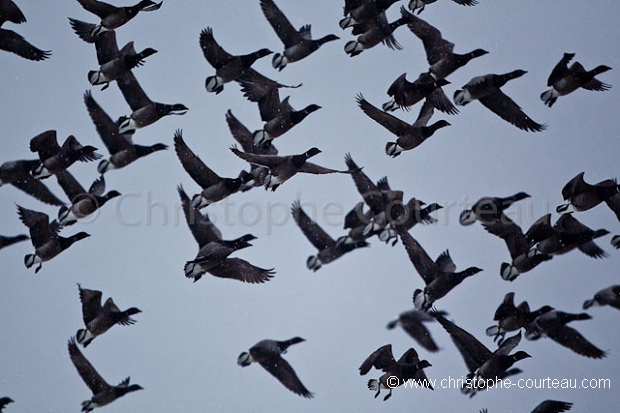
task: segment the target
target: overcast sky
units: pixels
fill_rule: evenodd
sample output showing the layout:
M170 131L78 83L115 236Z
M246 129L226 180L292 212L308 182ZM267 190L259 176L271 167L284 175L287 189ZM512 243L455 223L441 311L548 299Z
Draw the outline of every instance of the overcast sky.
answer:
M84 230L92 235L44 265L38 275L24 267L23 256L34 250L27 241L0 251L0 395L15 399L6 412L72 412L92 395L69 360L66 341L83 325L77 283L112 297L121 308L140 307L135 326L113 328L82 352L109 383L116 384L128 376L144 388L103 408L105 412L304 411L375 411L476 412L487 406L490 412L527 412L547 397L575 403L573 411L599 412L616 410L619 354L618 311L608 307L590 309L593 319L572 324L609 356L601 360L586 359L546 339L519 345L533 357L519 362L523 379L611 379L612 390L499 389L468 399L455 389L415 390L398 388L387 402L374 398L365 383L379 372L360 378L357 367L375 349L391 342L396 358L412 346L434 366L425 370L430 379L461 378L468 371L446 332L437 323L429 327L442 351L429 354L400 330L387 331L385 325L401 312L412 308L411 293L424 285L399 242L394 248L373 239L370 248L356 251L314 273L305 268L306 257L316 252L287 214L291 203L298 198L333 238L343 234L342 217L360 198L349 175L296 176L272 193L258 188L206 208L227 240L249 232L258 237L253 247L234 254L263 268L276 267L277 275L265 285L249 285L206 275L195 285L183 275L183 264L194 257L198 248L182 218L176 186L181 183L190 196L200 189L183 170L172 149L106 174L107 187L124 193L86 221L63 230L62 236ZM309 23L316 38L333 32L342 39L325 44L318 52L277 72L267 56L254 65L261 73L287 84L304 83L301 88L281 91L296 109L314 103L323 107L275 142L281 154L297 154L315 146L324 151L312 160L327 167L343 168L347 151L374 181L387 174L391 186L428 203L441 203L437 225L413 228L412 234L433 258L448 248L459 270L473 265L485 269L436 303L456 322L493 350L494 342L483 334L504 294L514 290L516 303L527 300L533 309L548 304L566 312L580 312L583 301L604 287L617 283L620 254L609 245L610 235L596 241L610 256L596 261L576 251L553 259L510 283L499 278L500 263L511 259L503 241L487 233L479 224L464 228L457 223L460 210L482 196L507 196L523 190L532 196L510 212L524 228L546 213L562 202L561 187L582 170L588 183L618 177L619 37L617 26L618 2L551 1L505 2L482 0L476 7L463 7L446 0L428 6L420 16L439 28L461 54L480 47L490 51L449 77L448 96L474 76L523 69L529 73L502 88L536 121L549 125L543 133L525 133L500 119L475 101L453 116L435 113L432 122L443 118L452 123L419 147L392 160L382 150L393 137L356 107L357 92L377 106L388 100L386 89L404 71L411 81L428 68L422 44L405 26L394 33L404 50L394 51L380 45L351 59L342 48L353 37L339 28L343 1L276 1L296 27ZM153 101L186 104L189 113L168 117L136 133L134 141L142 144L171 143L175 129L181 128L187 144L219 175L234 177L245 164L228 150L233 141L224 118L228 109L252 131L262 126L257 107L242 97L237 84L227 84L220 95L206 93L203 80L214 72L202 55L198 42L200 30L212 26L216 40L230 53L243 54L265 47L280 53L282 46L255 1L237 0L225 2L165 2L157 12L141 14L116 32L119 46L133 40L138 51L151 46L159 51L133 73ZM30 139L44 130L57 129L59 141L71 134L108 156L83 105L83 93L90 88L86 73L98 67L94 47L80 40L69 27L68 17L97 22L76 2L18 2L28 21L21 25L5 24L41 49L54 51L49 61L33 62L0 52L3 150L0 162L34 158L27 147ZM257 364L243 369L236 364L237 355L263 338L286 339L298 335L307 340L290 348L285 356L315 398L308 401L288 391ZM588 69L604 63L615 69L598 77L614 87L608 92L578 91L547 108L539 98L552 68L567 51ZM0 235L28 233L17 217L15 203L56 217L57 211L9 186L0 189ZM106 90L92 89L93 97L113 118L131 113L116 85ZM620 224L605 205L576 216L587 225L620 234ZM70 170L86 188L97 178L96 163L73 165ZM408 111L394 114L412 123L420 106ZM45 182L59 196L63 195L53 176ZM399 2L388 11L389 21L398 18Z

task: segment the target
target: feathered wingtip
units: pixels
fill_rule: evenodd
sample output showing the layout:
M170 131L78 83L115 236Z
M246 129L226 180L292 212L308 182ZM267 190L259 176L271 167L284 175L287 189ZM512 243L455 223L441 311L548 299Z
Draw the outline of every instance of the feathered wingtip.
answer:
M94 43L96 39L92 36L92 32L97 25L90 23L71 18L69 18L70 24L75 33L84 41L88 43Z

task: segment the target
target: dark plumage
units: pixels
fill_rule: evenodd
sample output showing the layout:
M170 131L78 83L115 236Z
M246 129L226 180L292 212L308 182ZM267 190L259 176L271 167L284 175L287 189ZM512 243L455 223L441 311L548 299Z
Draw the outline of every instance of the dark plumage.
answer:
M408 6L410 10L414 11L419 8L418 13L419 14L424 10L426 5L431 4L436 2L438 0L410 0ZM452 0L454 3L465 6L473 6L478 4L478 0Z
M125 24L136 16L140 12L154 11L159 9L164 1L158 3L148 0L143 0L133 6L117 7L101 1L95 0L78 0L81 6L86 10L98 16L101 20L99 24L93 27L90 33L91 41L94 41L98 35L106 31L113 30Z
M612 285L608 287L599 291L594 295L592 299L586 300L583 304L583 310L596 306L603 306L608 305L612 307L620 310L620 285Z
M185 170L196 183L201 186L202 190L200 194L194 195L192 199L192 206L196 208L203 208L211 204L219 201L239 191L242 184L252 179L252 175L246 172L241 174L236 178L222 178L209 168L204 163L187 145L183 139L181 130L176 130L174 137L174 145L177 156Z
M311 113L321 108L319 105L311 104L300 110L296 110L290 105L289 101L290 95L280 101L279 90L280 86L272 81L266 81L259 80L255 81L240 81L243 94L252 102L257 102L261 118L264 123L263 129L255 131L253 135L255 145L266 145L272 140L283 135L305 119Z
M477 49L465 54L457 54L453 52L454 44L443 38L441 32L435 27L423 20L407 12L403 8L401 12L408 22L407 25L411 32L417 36L423 43L429 65L429 73L436 79L444 79L455 71L468 63L471 59L482 56L488 53L485 49Z
M587 313L573 314L558 311L552 309L535 318L533 322L528 327L526 335L527 339L537 339L542 336L546 336L561 345L580 355L590 358L599 359L605 357L607 354L587 340L583 335L573 328L566 325L568 323L577 320L583 320L592 319Z
M417 353L413 348L409 348L397 361L393 358L391 343L381 347L366 358L359 368L360 375L366 375L372 367L385 373L377 379L370 379L367 384L369 390L376 391L375 398L380 394L381 389L388 389L389 393L384 397L384 401L391 397L393 389L411 380L415 380L419 386L434 390L423 369L432 366L427 360L420 360Z
M432 338L428 329L423 324L427 322L435 321L435 318L424 311L414 309L401 313L397 319L392 321L387 324L387 329L393 329L398 326L399 326L412 338L419 344L427 350L431 352L436 352L440 349ZM444 311L441 315L447 315Z
M77 342L86 347L98 336L103 334L116 324L124 326L134 324L136 321L129 316L142 312L138 308L132 307L122 311L116 305L111 297L106 300L103 306L101 305L102 293L101 291L82 288L78 283L80 300L82 305L82 315L86 329L79 329L76 334Z
M269 49L264 48L252 53L244 55L232 55L224 50L217 42L214 38L212 28L209 27L201 31L199 42L205 58L216 71L214 76L206 77L205 86L208 92L212 92L219 94L223 89L225 83L243 80L250 81L271 82L274 86L283 87L280 84L267 78L251 68L252 64L257 60L272 53Z
M306 161L321 152L318 148L314 147L301 154L285 156L273 155L261 155L242 152L234 146L230 148L234 154L250 163L262 166L269 168L269 172L265 179L265 189L270 189L274 191L281 185L297 173L323 174L338 173L348 173L348 171L341 171L323 167Z
M498 307L495 312L493 320L498 323L487 328L485 333L489 336L493 336L500 346L503 341L506 333L519 330L523 328L527 330L529 326L536 318L544 313L552 310L552 307L546 305L535 311L531 311L528 303L525 300L516 307L514 303L514 291L506 294L503 301Z
M63 206L59 209L58 216L59 223L64 226L72 225L80 219L84 218L92 214L110 200L121 195L119 191L113 190L104 194L106 184L103 175L92 183L87 192L69 171L65 170L56 174L57 179L59 184L67 196L71 203L70 207Z
M377 233L385 228L389 224L393 222L398 222L404 218L405 210L403 206L403 192L398 190L393 190L390 188L386 178L381 179L375 184L354 161L348 152L345 156L345 162L357 189L364 201L372 211L372 216L370 220L364 227L362 233L365 236Z
M387 94L393 98L382 105L383 110L388 111L392 111L398 108L406 109L424 99L429 100L435 108L445 113L453 115L459 113L456 108L444 93L441 87L451 83L444 79L435 80L429 72L423 72L414 82L409 82L406 78L406 73L404 73L393 82L388 89Z
M147 48L138 53L135 49L133 41L129 42L119 50L116 38L116 33L113 31L107 31L96 37L95 44L99 66L99 70L93 70L88 72L88 79L91 85L103 85L102 90L108 89L109 83L118 79L131 70L140 66L144 63L144 59L158 52L151 48ZM96 25L69 18L70 23L74 31L82 38L89 38L90 34Z
M436 318L439 322L450 335L452 340L460 353L469 371L466 384L462 389L463 393L473 396L478 391L492 386L497 379L501 379L520 372L520 369L510 369L518 361L532 356L523 351L518 351L512 354L509 353L519 344L521 337L521 332L505 340L496 350L492 352L470 333L449 321L436 311L432 311L431 315Z
M260 5L263 12L268 21L284 45L284 52L275 54L272 60L272 64L274 68L281 70L289 63L296 62L306 57L317 50L322 45L327 42L339 39L340 38L332 34L316 39L312 39L310 25L304 25L298 30L296 30L285 15L277 6L273 0L260 0Z
M4 162L0 167L0 186L7 184L11 184L17 188L34 197L40 201L50 205L61 206L65 204L47 188L44 183L39 180L34 178L31 173L42 162L36 160L20 160Z
M124 98L131 109L133 111L129 117L121 117L119 124L119 134L133 133L138 129L150 125L154 123L163 117L170 115L184 115L189 110L186 106L180 103L172 104L165 104L152 101L146 94L131 71L127 71L121 78L117 79L117 84L122 93Z
M20 219L29 229L31 241L35 249L34 254L29 254L24 257L24 261L26 268L31 268L34 264L39 264L35 270L36 274L41 268L43 262L50 260L71 246L75 242L90 236L87 232L80 232L66 238L59 235L61 225L55 220L50 223L48 215L41 212L30 210L18 205L18 214Z
M361 94L356 99L359 106L369 117L395 135L399 138L394 142L387 142L385 149L386 154L392 157L396 157L403 151L414 149L434 134L436 130L450 125L447 121L443 120L438 121L428 126L427 125L434 112L432 103L427 99L424 103L416 120L413 125L401 120L390 114L379 109L365 100Z
M77 346L74 336L68 340L68 349L71 360L82 379L92 392L94 396L89 400L82 402L82 412L90 412L95 408L104 406L113 402L127 393L143 389L142 387L136 384L129 385L130 378L128 377L116 386L110 385L103 379L88 360L84 356Z
M609 90L611 86L596 79L595 76L605 72L611 70L611 66L601 65L587 72L579 62L575 62L568 68L568 64L574 56L574 53L564 53L562 58L553 69L548 79L547 85L551 88L541 94L541 99L547 106L552 107L559 96L564 96L571 93L580 88L592 91L604 91Z
M530 197L530 195L524 192L519 192L511 196L505 197L483 197L474 203L470 209L466 209L462 211L459 217L459 221L461 225L472 225L476 220L480 221L484 224L491 224L496 221L501 219L504 211L516 202Z
M401 50L402 46L394 38L393 33L397 28L409 22L406 17L402 17L390 23L389 24L385 13L381 12L373 18L354 25L353 34L357 36L356 40L348 41L344 47L345 52L352 57L356 56L364 51L382 43L394 50Z
M385 16L385 11L399 0L345 0L345 6L343 7L344 17L339 23L341 28L345 29L352 26L357 27L365 23L375 21L380 18L381 15Z
M167 149L167 145L160 143L148 146L133 144L131 134L119 134L119 124L113 121L94 99L90 91L86 91L84 95L84 101L90 117L101 139L108 150L110 157L101 161L96 169L101 175L110 170L120 169L132 163L137 160L154 152Z
M606 235L610 232L604 229L593 230L580 222L570 214L565 214L560 217L552 227L550 226L543 230L547 232L545 236L533 245L528 252L528 256L535 256L540 254L553 255L559 255L564 254L576 248L588 256L595 258L599 258L608 256L593 240L602 236Z
M233 138L238 142L245 153L261 155L277 155L278 151L270 140L262 145L254 145L254 136L232 113L229 109L226 114L226 121ZM240 188L241 191L246 191L255 187L262 187L266 184L265 180L270 170L266 167L252 164L250 170L251 180L243 183Z
M4 236L0 235L0 250L13 244L30 239L27 235L23 234L20 235L12 236Z
M278 341L269 339L260 341L250 348L248 352L242 352L238 357L237 364L243 367L249 366L253 362L257 362L288 389L294 393L306 398L311 398L314 396L303 384L291 366L281 355L287 352L289 346L305 341L303 338L295 337L284 341Z
M207 272L217 277L237 280L249 283L263 283L270 280L274 273L273 269L265 269L257 267L239 258L228 258L234 251L252 246L249 241L257 238L250 233L233 240L223 240L220 232L210 220L208 215L202 215L198 209L192 205L189 198L180 185L178 190L187 224L199 247L199 251L195 259L186 263L184 269L185 276L196 282Z
M503 74L489 74L472 78L462 89L454 92L454 101L456 105L464 106L474 100L478 100L486 107L500 117L518 128L525 131L538 132L546 129L546 125L537 123L524 113L520 107L509 97L501 91L501 87L511 80L522 76L528 72L522 70L516 70Z
M595 184L589 184L584 181L584 176L585 172L581 172L568 182L562 189L562 195L565 203L560 205L556 208L556 212L563 214L566 213L587 211L603 202L605 202L614 213L620 222L620 186L615 179L607 179Z
M4 407L5 407L9 404L15 402L9 397L1 397L0 400L0 413L3 411Z
M60 147L57 142L57 135L55 130L50 130L41 133L30 140L30 150L39 154L40 164L30 171L35 179L43 179L66 169L77 161L86 162L93 161L102 157L94 151L98 149L90 145L82 146L73 135L70 135Z
M553 400L545 400L535 407L530 413L560 413L565 412L571 410L573 403L566 402Z
M314 221L309 217L301 207L301 203L297 200L291 205L291 213L295 221L306 237L317 249L318 253L307 258L307 268L316 272L323 265L330 263L341 257L345 254L358 248L370 246L367 242L363 240L355 243L339 243L331 237Z
M46 59L51 55L51 51L45 51L37 48L24 39L25 38L13 31L0 28L0 49L16 54L23 58L35 61L40 61ZM11 0L0 0L0 27L7 21L17 24L26 23L26 18L16 4Z
M550 255L544 254L532 255L528 254L531 248L536 242L545 238L549 235L550 223L551 214L547 214L540 218L531 225L526 234L523 234L522 230L518 225L505 215L501 214L499 219L492 222L482 224L485 229L490 233L504 240L511 256L513 262L509 263L503 262L500 268L500 275L504 280L513 281L521 274L530 271L541 263L554 258Z
M403 226L396 226L397 231L411 262L426 284L424 290L416 289L413 294L413 302L416 309L421 310L429 310L436 300L440 299L446 295L466 278L475 275L483 270L476 267L470 267L463 271L456 272L456 267L451 258L448 250L439 255L436 261L433 261L422 247L410 234Z

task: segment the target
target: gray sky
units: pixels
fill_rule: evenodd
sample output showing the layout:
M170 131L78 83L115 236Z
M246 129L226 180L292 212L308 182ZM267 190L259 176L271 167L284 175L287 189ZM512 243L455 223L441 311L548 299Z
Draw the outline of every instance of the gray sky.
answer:
M334 237L342 234L342 214L361 199L348 175L296 176L272 194L257 188L206 209L228 239L250 232L257 236L253 247L235 254L261 267L276 267L277 275L265 285L247 285L206 275L194 285L183 274L182 267L198 250L178 208L177 183L192 195L200 189L183 170L172 149L105 175L108 187L124 193L91 219L64 230L63 235L83 230L93 235L44 265L37 275L23 266L23 256L33 251L27 242L0 251L0 325L0 393L17 401L6 412L75 412L91 394L68 359L67 339L83 326L76 282L112 297L122 309L133 305L143 310L132 327L115 327L83 351L105 380L115 384L127 377L146 388L105 407L105 412L302 411L453 411L526 412L546 398L575 402L574 411L614 411L618 360L617 310L593 307L591 320L572 325L610 355L601 361L583 358L547 339L521 343L520 348L534 356L519 363L522 379L611 379L612 390L499 389L468 399L457 390L436 388L435 392L398 388L387 402L374 398L365 383L377 373L360 378L357 368L376 348L391 342L397 358L412 345L433 365L426 374L435 380L466 375L466 367L447 334L437 323L430 328L442 351L430 355L399 330L387 331L384 324L412 306L411 293L423 285L400 243L392 248L372 239L371 245L313 273L304 267L307 256L316 252L287 214L291 203L298 197L308 211L314 206L319 223ZM527 299L533 309L548 304L567 312L580 312L583 301L602 288L617 283L620 254L609 245L609 235L597 242L610 256L596 261L578 252L562 255L509 283L499 277L500 262L510 260L505 244L477 225L461 228L457 218L463 206L485 195L506 196L524 190L532 196L510 215L525 227L561 202L561 186L582 170L589 183L620 176L617 161L619 37L617 26L620 4L610 0L593 4L569 0L559 9L556 1L504 2L484 0L470 9L445 0L429 6L420 17L437 26L460 54L479 47L490 52L449 77L448 96L474 76L523 69L529 73L502 88L535 120L549 125L543 133L523 133L474 101L454 117L437 112L432 120L445 119L452 123L418 148L391 160L382 150L392 135L361 112L354 102L357 92L377 106L387 100L387 86L404 71L411 81L428 68L422 44L405 26L395 33L404 50L393 51L381 45L351 59L342 49L352 36L338 27L343 1L278 2L295 26L311 23L314 36L336 33L342 40L324 45L318 52L278 73L265 57L254 66L263 74L289 84L303 83L303 87L287 91L295 108L317 103L323 107L275 142L281 154L300 153L315 145L324 151L313 160L328 167L343 168L346 151L375 180L387 174L392 187L425 201L443 204L436 226L416 227L411 233L433 258L448 248L459 269L474 266L484 268L436 304L491 349L495 345L483 334L505 293L515 291L517 303ZM213 73L198 45L199 32L209 25L225 50L241 55L265 46L277 52L283 48L255 1L185 3L165 1L160 11L142 14L117 32L119 47L133 39L138 50L151 46L159 51L134 73L151 99L161 102L186 104L187 115L168 117L136 133L135 143L172 143L174 130L181 127L187 144L218 174L234 177L245 164L227 149L233 142L223 115L229 108L252 131L261 125L256 105L245 100L234 83L217 96L205 92L204 79ZM28 22L19 26L4 24L40 48L54 50L50 60L35 63L0 52L3 119L0 129L4 142L1 161L33 158L28 141L43 130L57 129L60 141L70 134L108 155L82 103L89 70L98 68L94 47L81 41L71 30L67 17L96 22L76 1L58 4L20 1ZM301 335L307 342L293 346L285 356L315 398L309 401L292 394L257 364L243 369L235 364L238 354L263 338L285 339ZM598 77L615 87L606 93L578 91L548 108L538 99L550 72L564 52L573 52L586 69L605 63L615 69ZM0 189L1 235L27 233L17 217L15 203L56 216L57 211L9 186ZM130 113L116 85L105 91L93 88L93 97L113 118ZM602 206L576 216L588 226L620 233L620 225L608 208ZM86 188L97 177L96 163L73 165L71 171ZM418 107L395 115L412 122ZM63 195L54 178L45 181L56 194ZM397 19L399 3L389 10L389 20Z

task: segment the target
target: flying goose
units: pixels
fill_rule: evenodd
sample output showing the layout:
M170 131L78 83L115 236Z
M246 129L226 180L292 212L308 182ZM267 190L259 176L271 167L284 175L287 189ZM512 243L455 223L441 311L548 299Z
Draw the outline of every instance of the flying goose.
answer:
M14 53L23 58L35 61L45 60L51 55L51 51L45 51L37 48L24 39L25 38L13 31L0 28L0 50L3 50ZM18 24L26 22L26 18L16 4L11 0L0 0L0 27L7 21Z
M348 152L345 156L345 163L357 189L366 204L372 210L372 217L369 223L366 224L361 235L369 236L382 230L391 222L397 222L402 223L405 218L405 209L403 205L403 192L398 190L392 190L387 181L387 177L382 178L375 184L362 170L354 161Z
M521 372L518 368L510 368L518 361L531 356L524 351L519 351L509 354L519 343L521 339L521 332L507 339L494 351L490 350L471 334L448 320L436 311L431 311L430 314L435 317L448 333L462 357L469 371L466 382L461 390L472 397L476 392L491 387L497 379L502 379Z
M226 112L226 121L233 137L240 145L245 153L251 153L259 155L277 155L278 151L270 141L263 145L254 145L254 138L251 132L233 115L231 109ZM242 191L246 191L254 187L262 187L266 184L265 179L269 171L267 167L252 164L250 173L253 178L249 181L243 183L240 189Z
M303 25L299 30L296 30L282 11L277 6L273 0L260 0L260 6L265 16L277 35L284 45L284 51L281 53L276 53L272 60L273 67L281 71L289 63L296 62L306 57L317 50L322 45L327 42L339 39L340 37L330 34L318 39L312 39L311 30L311 25Z
M238 357L237 364L243 367L249 366L252 362L257 362L288 389L296 394L306 398L313 398L314 395L305 387L291 366L281 355L286 353L289 346L306 341L298 336L288 340L279 341L268 339L260 341L251 347L248 352L242 352Z
M589 184L584 181L584 176L585 172L581 172L569 181L562 189L562 195L565 203L560 205L556 208L556 212L562 214L574 212L581 212L593 208L604 201L608 206L616 215L620 221L620 186L615 179L607 179L595 184Z
M117 7L101 1L95 0L78 0L81 6L86 10L96 15L101 19L100 23L94 26L90 33L90 39L85 41L94 42L99 34L104 32L113 30L125 24L136 16L141 11L145 12L158 10L161 6L163 2L158 3L148 0L142 0L138 3L132 6Z
M444 207L434 202L427 206L423 201L418 200L412 197L404 207L403 217L399 218L398 222L407 230L409 230L419 223L426 224L434 224L438 221L430 215L433 212L443 208ZM392 222L382 229L378 236L380 240L386 243L386 244L393 240L392 245L393 247L397 242L398 234L395 228L396 223Z
M583 335L573 328L565 325L571 321L592 319L592 317L585 313L575 314L567 313L552 309L535 318L533 322L528 326L525 337L531 340L535 340L541 337L547 337L578 354L590 358L599 359L605 357L607 354L587 340Z
M417 147L434 134L436 130L450 125L447 121L443 120L438 121L427 127L427 125L434 112L432 103L426 99L415 122L411 125L386 112L379 109L364 99L362 95L358 94L356 100L358 105L366 115L398 137L395 142L388 142L385 147L385 153L389 156L396 157L404 151L413 149Z
M108 384L99 374L88 360L84 356L76 344L75 337L71 337L68 342L68 349L71 360L82 379L92 392L94 396L89 400L82 402L82 412L89 412L98 407L101 407L111 403L128 393L143 389L142 387L136 384L129 385L130 378L128 377L116 386Z
M252 175L244 171L236 178L222 178L209 168L205 164L187 145L184 141L181 129L176 129L174 136L174 145L177 156L185 170L196 183L201 186L202 191L192 197L192 206L200 209L219 201L239 191L242 184L252 179Z
M249 283L263 283L270 280L275 272L271 269L259 268L240 258L228 258L234 251L252 246L249 241L257 238L253 235L247 234L233 240L223 240L220 232L210 220L208 215L202 215L198 209L194 206L180 185L178 190L187 224L199 247L199 251L195 259L186 263L184 269L185 276L196 282L207 272L217 277L237 280Z
M393 98L382 105L383 110L388 111L393 111L399 108L406 109L424 99L429 99L434 107L442 112L453 115L459 112L446 95L441 87L451 83L444 79L435 80L429 72L423 72L414 82L409 82L406 78L406 73L404 73L395 80L388 89L387 94Z
M142 128L152 124L164 117L170 115L183 115L189 110L186 106L180 103L172 104L166 104L152 101L146 94L131 71L127 71L121 78L117 79L117 84L127 103L133 111L129 117L125 116L121 118L119 125L119 134L134 133L136 129Z
M456 272L456 267L451 258L448 250L440 254L436 261L433 261L422 247L410 234L404 227L397 225L396 229L408 255L410 260L426 285L424 289L416 289L413 294L413 302L416 309L426 311L430 309L435 301L446 295L466 278L475 275L483 270L476 267L470 267L461 272Z
M551 88L541 94L541 99L547 106L552 107L559 96L564 96L571 93L580 88L592 91L604 91L609 90L611 86L596 79L595 76L605 72L611 70L611 67L604 65L600 65L590 71L586 71L582 65L578 62L573 63L569 68L568 64L576 54L572 53L564 53L563 57L556 65L549 76L547 85Z
M599 258L608 256L593 240L602 236L606 235L610 232L604 229L593 230L580 222L570 214L563 214L556 222L553 226L548 228L549 233L533 245L528 252L528 256L535 256L540 254L553 255L559 255L564 254L576 248L588 256L595 258Z
M499 89L509 81L522 76L528 72L521 70L515 70L511 72L503 74L488 74L472 78L468 83L454 93L454 101L456 105L464 106L474 100L478 100L486 107L504 120L524 131L538 132L546 129L546 125L537 123L524 113L520 107L508 96Z
M419 386L434 390L423 369L432 366L427 360L420 360L416 351L411 347L396 361L393 356L391 344L387 344L379 348L366 358L359 368L360 375L366 375L373 367L385 373L377 379L370 379L367 384L369 390L376 391L375 398L380 394L381 389L386 389L390 392L384 397L384 402L391 397L393 389L411 380L415 380Z
M340 20L339 25L343 30L349 27L354 26L354 27L367 22L375 20L382 14L385 16L385 11L399 0L345 0L345 5L343 8L344 18Z
M344 47L345 52L352 57L357 56L365 50L372 48L380 43L384 44L393 50L402 50L402 47L393 36L393 32L399 27L402 26L408 22L408 18L404 16L390 23L388 21L385 12L381 12L371 19L355 25L353 29L353 34L357 36L356 40L352 40L346 43Z
M410 0L408 6L410 10L414 11L419 8L418 13L419 15L424 10L426 5L431 4L438 0ZM457 4L465 6L473 6L478 4L478 0L451 0Z
M82 312L85 329L79 329L76 334L77 342L86 347L97 337L101 335L117 324L125 326L133 324L137 321L129 316L142 312L138 308L132 307L122 311L116 305L111 297L106 300L103 306L101 305L102 295L101 291L82 288L78 282L79 295L82 306Z
M116 39L116 32L112 30L103 33L96 37L95 44L99 66L99 70L92 70L88 72L88 80L92 86L103 85L102 90L107 89L110 82L117 80L128 71L140 66L144 63L144 59L156 53L156 49L147 48L138 53L135 50L133 41L129 42L119 50ZM88 39L96 25L70 18L70 24L77 35L83 39Z
M391 321L386 325L387 329L393 329L398 326L399 326L412 338L419 344L427 350L431 352L437 352L439 348L431 336L429 331L424 325L424 323L434 321L436 319L425 311L413 309L408 311L402 312L396 320ZM442 315L447 315L447 313L441 311Z
M505 296L502 302L498 307L495 312L493 320L497 322L496 324L487 328L486 331L487 336L492 336L499 346L503 341L506 333L519 330L522 328L527 329L529 325L533 322L535 318L542 314L552 310L552 307L546 305L535 311L531 311L528 303L525 300L516 307L514 303L514 292L508 292Z
M24 241L29 239L28 235L23 234L19 234L21 235L13 236L4 236L0 235L0 250L6 247L19 242Z
M302 208L299 200L295 200L291 207L291 213L295 221L306 237L318 250L317 255L309 256L306 263L309 270L317 271L324 265L334 261L353 249L370 246L367 242L363 240L355 243L339 243L331 237L314 221L308 216Z
M27 209L18 205L18 214L20 219L29 229L31 241L35 249L34 254L29 254L24 257L24 261L26 268L31 268L34 264L39 264L35 270L35 274L41 269L42 263L50 260L71 246L75 242L90 236L87 232L79 232L69 237L63 237L58 234L62 226L55 220L50 223L48 215L44 213Z
M441 32L435 27L418 17L407 12L403 8L401 13L406 14L408 21L407 25L411 32L419 38L423 43L429 65L429 73L435 79L444 79L458 69L466 65L470 60L484 55L488 53L485 49L476 49L465 54L457 54L453 52L454 44L443 38Z
M57 142L57 135L55 130L50 130L41 133L30 140L30 151L38 153L40 160L39 165L32 169L32 176L37 179L43 179L66 169L77 161L86 162L93 161L102 157L94 151L98 149L90 145L82 146L73 135L70 135L60 147Z
M573 404L568 402L559 401L551 400L545 400L536 406L530 413L560 413L565 412L571 409ZM488 409L484 408L484 409L480 410L480 413L488 413Z
M306 161L310 158L320 153L320 149L314 147L301 154L285 156L273 155L261 155L243 152L239 150L233 145L230 149L234 154L250 163L269 168L269 172L265 178L265 189L270 189L274 191L281 185L297 173L325 174L338 173L349 173L349 171L341 171L320 166Z
M87 192L82 186L67 169L56 174L57 179L59 184L72 204L68 207L63 205L58 212L58 221L63 226L68 226L73 224L79 220L92 214L110 200L121 195L121 193L115 190L110 191L104 194L106 184L103 175L92 183Z
M530 413L560 413L565 412L571 410L573 403L553 400L545 400L535 407Z
M531 270L543 262L552 259L553 256L545 254L532 255L528 253L533 245L538 241L543 239L549 236L551 214L547 214L540 218L531 225L525 235L522 230L518 225L505 215L501 214L498 220L491 222L486 222L481 225L490 233L504 240L511 256L512 262L510 263L503 262L500 267L500 275L504 280L513 281L521 274Z
M94 99L90 91L84 92L84 101L90 117L101 139L108 150L110 157L101 161L96 169L102 175L109 170L120 169L132 163L137 160L154 152L164 150L168 148L166 144L159 143L149 146L133 144L131 134L119 134L119 124L114 122Z
M3 411L4 407L5 407L9 404L15 402L9 397L1 397L0 400L0 413Z
M232 55L224 50L217 42L213 35L213 31L211 27L201 30L199 42L205 58L212 67L216 69L215 75L206 78L205 85L207 91L218 94L224 89L224 84L233 81L244 80L253 81L270 82L277 86L281 87L284 86L263 76L250 67L257 60L272 53L269 49L263 48L255 52L243 55Z
M501 219L504 211L516 202L530 197L530 195L524 192L519 192L511 196L505 197L483 197L474 203L470 209L466 209L462 211L459 217L460 224L465 226L473 224L477 220L483 223L491 224L495 221Z
M34 197L40 201L50 205L61 206L65 204L49 190L45 184L31 175L31 171L40 164L40 160L23 160L7 161L0 165L0 186L7 184L11 184L17 188Z
M591 307L608 305L615 308L620 310L620 285L612 285L608 287L599 291L594 295L592 299L586 300L583 304L583 310L587 309Z
M290 95L280 101L279 90L279 85L275 84L271 81L247 81L243 80L239 82L244 95L249 101L258 103L261 120L265 122L262 129L258 130L253 133L255 146L266 145L272 140L283 135L305 119L311 113L321 108L319 105L311 104L300 110L296 110L290 105L289 101Z

